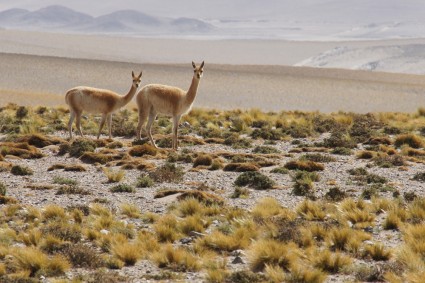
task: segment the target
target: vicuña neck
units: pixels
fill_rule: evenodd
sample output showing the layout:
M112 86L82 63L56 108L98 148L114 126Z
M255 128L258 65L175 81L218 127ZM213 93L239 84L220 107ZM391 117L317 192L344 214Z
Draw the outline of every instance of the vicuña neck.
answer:
M192 104L195 99L197 92L198 87L200 80L194 76L192 80L192 82L190 86L188 91L187 92L186 99L186 103L190 105L191 104Z
M124 106L129 103L134 96L136 92L137 88L133 85L132 85L129 91L126 95L122 96L121 96L120 100L118 104L120 109L123 105Z

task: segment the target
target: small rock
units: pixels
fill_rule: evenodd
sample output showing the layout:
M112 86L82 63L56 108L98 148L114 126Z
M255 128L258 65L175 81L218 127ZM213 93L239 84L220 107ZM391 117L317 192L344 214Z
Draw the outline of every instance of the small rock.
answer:
M231 252L231 255L237 257L237 256L241 256L245 254L244 253L243 250L237 249L239 250L235 250Z
M179 241L183 244L188 244L193 241L192 238L188 237L187 238L183 238Z
M364 231L369 233L373 233L373 227L369 226L367 227L366 228L365 226Z
M100 233L105 235L109 234L109 231L105 229L101 229L103 230L100 230Z
M239 256L236 256L232 262L232 264L244 264L244 263L243 259Z

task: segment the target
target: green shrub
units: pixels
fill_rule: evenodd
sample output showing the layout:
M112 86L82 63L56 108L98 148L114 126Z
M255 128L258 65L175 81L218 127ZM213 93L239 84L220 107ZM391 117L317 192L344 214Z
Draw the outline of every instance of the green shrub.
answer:
M258 146L253 149L253 153L266 154L277 154L281 152L277 149L273 147L269 146Z
M183 168L172 163L171 163L166 162L163 166L159 167L154 171L150 172L149 175L154 181L159 182L179 182L183 180L184 173Z
M136 183L136 187L143 188L149 187L153 186L154 182L152 179L152 178L147 175L143 175L139 177L138 176Z
M347 193L343 191L339 188L337 187L333 187L332 189L331 187L325 195L325 199L333 201L341 201L345 198L347 197Z
M255 188L253 189L261 190L272 189L275 184L275 182L268 177L260 173L260 172L253 171L251 172L245 172L238 176L234 183L237 186L249 186Z
M11 173L14 175L24 176L27 175L33 175L33 170L31 168L18 165L14 165L11 169Z
M290 171L286 168L282 167L277 167L273 169L269 172L273 173L284 174L288 174L289 172Z
M306 160L316 162L334 162L337 160L333 157L328 155L325 155L317 153L315 154L306 154L300 157L299 159L302 160Z
M415 174L413 178L413 180L424 182L425 182L425 172L419 172Z
M77 185L78 183L78 181L71 179L58 176L55 176L53 179L53 183L57 184L66 185Z
M119 192L134 193L135 191L135 190L131 185L125 184L120 184L111 188L110 191L116 193L114 192Z
M79 138L74 141L71 145L69 149L69 155L73 157L77 157L77 158L81 156L86 152L93 152L96 148L96 143L93 141L89 139Z
M324 169L324 165L316 162L310 161L293 160L288 162L283 166L286 168L290 170L298 170L311 172L314 171L323 171Z
M7 188L5 184L1 182L0 183L0 196L6 196L7 190Z
M351 149L344 147L338 147L334 148L331 152L332 154L343 155L352 155L353 153Z

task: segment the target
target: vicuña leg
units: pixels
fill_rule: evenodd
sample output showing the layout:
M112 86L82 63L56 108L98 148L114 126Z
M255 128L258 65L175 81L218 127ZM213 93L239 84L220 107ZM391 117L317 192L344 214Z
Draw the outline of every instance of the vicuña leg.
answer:
M99 139L100 135L105 123L106 117L107 115L106 114L102 114L101 123L100 121L98 136L97 134L97 139Z
M111 113L109 114L108 115L108 123L109 135L109 139L112 139L112 113Z
M71 111L70 112L70 118L68 123L68 127L70 138L71 140L72 138L72 125L75 118L75 112Z
M180 115L178 116L174 116L173 119L173 139L172 148L175 150L177 150L178 144L178 129L179 121L181 116Z
M81 128L81 118L82 112L78 112L74 113L76 114L76 126L79 133L83 138L83 134Z
M148 112L143 109L139 109L139 115L138 120L137 133L136 131L137 139L140 140L141 138L141 133L144 125L146 121L148 116Z
M153 107L151 107L149 114L149 119L147 123L146 130L149 138L152 144L156 149L157 147L153 139L151 132L152 125L155 120L157 113Z

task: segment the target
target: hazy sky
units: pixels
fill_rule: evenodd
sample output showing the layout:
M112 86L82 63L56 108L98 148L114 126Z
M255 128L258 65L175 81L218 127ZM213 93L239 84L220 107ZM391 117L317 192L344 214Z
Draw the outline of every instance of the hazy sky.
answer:
M106 14L118 10L128 9L137 10L149 14L174 18L178 17L213 18L237 19L241 18L276 19L294 21L307 21L358 22L389 21L424 21L425 0L0 0L0 11L12 8L24 8L30 10L34 10L51 5L61 5L96 16Z

